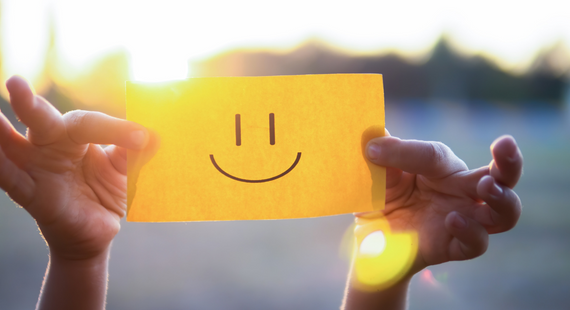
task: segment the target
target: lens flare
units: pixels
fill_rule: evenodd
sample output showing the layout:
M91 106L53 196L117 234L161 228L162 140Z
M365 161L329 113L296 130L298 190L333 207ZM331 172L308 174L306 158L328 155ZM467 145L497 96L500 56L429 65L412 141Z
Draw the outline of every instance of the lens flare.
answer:
M427 269L426 269L422 271L420 275L420 279L424 282L429 284L435 286L438 284L431 270Z
M356 245L354 248L353 260L354 268L352 278L352 283L353 287L366 291L372 291L386 289L402 278L409 270L416 257L418 246L418 238L416 232L410 232L392 233L388 221L384 218L369 219L361 218L357 218L354 232Z
M381 254L384 250L386 245L386 240L383 231L375 231L365 237L363 241L361 242L359 251L360 255L373 256L377 256Z

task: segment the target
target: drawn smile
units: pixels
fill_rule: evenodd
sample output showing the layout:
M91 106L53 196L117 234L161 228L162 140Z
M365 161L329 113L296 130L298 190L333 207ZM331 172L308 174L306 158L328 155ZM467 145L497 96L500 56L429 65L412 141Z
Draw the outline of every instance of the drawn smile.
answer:
M296 158L294 162L287 170L280 174L270 178L253 180L240 178L232 175L224 171L216 162L213 154L210 154L210 159L215 168L221 173L229 178L233 179L237 181L251 183L261 183L270 181L275 180L284 176L294 169L300 160L301 156L301 152L298 152Z
M216 162L213 154L210 154L210 159L215 168L221 173L231 179L242 182L251 183L261 183L275 180L280 178L284 176L294 169L300 160L301 156L301 152L298 152L296 158L294 162L287 170L280 174L270 178L253 180L240 178L232 175L223 170ZM236 113L235 118L235 132L236 146L242 146L241 131L241 115ZM270 145L275 145L275 117L274 113L269 113L269 139Z

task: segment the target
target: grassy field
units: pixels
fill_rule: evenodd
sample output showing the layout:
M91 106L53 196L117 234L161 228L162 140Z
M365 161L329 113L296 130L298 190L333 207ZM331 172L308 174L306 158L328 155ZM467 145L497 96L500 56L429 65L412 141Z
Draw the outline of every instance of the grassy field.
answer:
M565 111L553 109L525 109L506 106L477 108L445 102L435 102L429 105L413 103L394 103L387 106L387 126L392 134L400 137L443 141L447 144L472 168L488 164L490 160L489 145L500 134L512 134L520 144L525 160L525 171L517 190L523 202L523 215L517 227L508 233L492 236L488 252L482 257L466 262L455 262L429 268L432 278L427 272L418 274L413 281L410 297L410 309L567 309L570 302L570 207L570 123ZM123 223L122 230L114 242L110 270L108 309L337 309L340 304L348 265L339 256L339 245L343 234L352 221L351 214L314 219L273 221L155 224ZM23 209L16 208L3 194L0 198L0 309L32 309L35 304L47 262L47 249L33 221Z

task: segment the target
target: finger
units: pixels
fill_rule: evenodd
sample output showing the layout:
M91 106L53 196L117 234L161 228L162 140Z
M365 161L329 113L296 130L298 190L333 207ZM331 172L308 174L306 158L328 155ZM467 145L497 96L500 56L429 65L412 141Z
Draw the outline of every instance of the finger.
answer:
M474 258L480 256L487 250L488 244L488 234L483 226L482 226L474 220L467 217L455 211L448 213L445 219L445 225L449 233L454 237L451 241L449 247L449 254L450 260L465 260Z
M397 168L390 167L386 167L386 189L390 189L395 187L401 182L403 174L403 171Z
M390 189L397 186L400 182L402 178L403 172L401 169L390 167L386 167L386 189ZM384 130L386 136L392 136L386 127Z
M115 145L111 145L105 148L106 154L114 168L121 174L126 175L127 173L127 149Z
M522 173L523 161L522 155L513 137L506 135L495 140L491 146L491 151L493 156L493 160L490 165L490 175L494 177L498 182L512 189L517 183Z
M159 134L152 130L148 131L149 136L149 140L145 148L139 151L135 150L129 150L127 153L127 169L128 173L127 184L128 182L127 191L127 206L128 210L129 210L136 192L136 186L138 179L139 174L142 167L146 164L155 156L159 149L161 140Z
M15 165L12 161L7 158L0 147L0 188L7 192L10 197L18 204L25 207L33 196L34 186L35 186L33 180L30 176Z
M3 150L4 155L11 161L19 167L22 168L29 162L31 151L32 145L28 142L26 138L16 131L4 114L0 113L0 145Z
M65 114L63 117L68 136L74 142L78 144L85 144L89 143L100 144L112 144L126 148L136 150L143 149L148 142L149 136L145 127L136 123L112 117L102 113L76 110Z
M382 210L375 210L373 211L357 212L353 213L353 216L357 217L355 218L373 219L385 217L384 212L383 214Z
M447 176L459 171L467 170L466 164L461 160L445 145L439 142L430 142L414 140L403 140L393 137L379 137L369 141L367 145L366 152L370 161L381 166L396 168L412 174L421 174L430 178L439 178Z
M474 217L480 223L486 226L488 233L498 233L510 230L515 226L519 219L522 211L522 207L520 199L516 193L508 187L497 184L493 177L489 176L485 176L480 181L477 187L478 195L487 203L476 210Z
M29 141L37 145L44 145L52 143L58 139L64 132L64 128L61 115L59 111L43 98L35 95L26 80L18 76L13 76L6 82L6 86L10 94L10 103L15 113L24 124L29 128L28 133Z
M477 169L470 170L465 172L461 175L460 179L454 180L450 182L445 182L445 185L449 192L456 193L461 193L472 199L476 201L481 201L481 198L477 191L477 187L480 181L484 176L489 175L489 166L485 166Z

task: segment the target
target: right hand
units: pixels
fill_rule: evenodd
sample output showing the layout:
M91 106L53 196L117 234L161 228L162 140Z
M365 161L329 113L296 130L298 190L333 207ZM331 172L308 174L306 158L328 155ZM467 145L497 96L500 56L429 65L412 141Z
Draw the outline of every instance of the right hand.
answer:
M126 190L127 184L127 149L141 151L155 139L143 126L132 122L115 118L97 112L73 111L63 115L43 98L34 94L26 81L16 75L6 82L10 97L10 103L17 116L28 128L27 137L20 135L11 125L4 115L0 115L0 185L14 201L28 211L35 220L49 246L51 255L64 259L75 260L89 259L106 252L112 240L120 228L120 219L126 214L127 196ZM109 144L104 149L97 144Z

